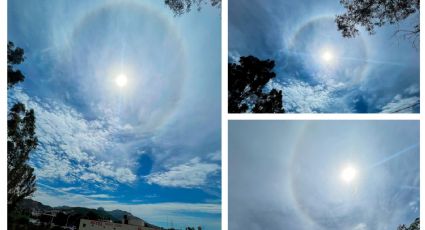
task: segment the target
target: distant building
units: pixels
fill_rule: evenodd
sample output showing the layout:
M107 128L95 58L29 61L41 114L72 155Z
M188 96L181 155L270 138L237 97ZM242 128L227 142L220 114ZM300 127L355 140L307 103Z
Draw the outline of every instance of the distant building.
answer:
M79 230L158 230L158 228L154 228L146 227L144 221L135 219L128 219L125 217L122 224L120 223L114 223L107 221L99 221L83 219L80 220Z

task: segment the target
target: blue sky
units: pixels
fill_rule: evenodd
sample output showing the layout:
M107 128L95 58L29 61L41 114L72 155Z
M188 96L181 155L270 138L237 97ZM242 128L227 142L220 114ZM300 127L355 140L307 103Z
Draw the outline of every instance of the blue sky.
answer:
M230 0L229 7L229 62L236 62L240 56L253 55L261 59L272 59L276 61L275 71L278 76L267 85L267 89L276 88L283 90L283 106L287 112L298 113L366 113L393 112L419 101L419 48L413 47L414 40L403 39L401 35L393 36L397 28L404 29L411 29L419 19L419 14L414 15L397 25L388 25L376 29L376 34L371 36L361 29L358 37L350 39L343 38L337 30L334 21L336 15L346 12L337 0L325 0L321 1L305 0L296 1L264 0ZM324 62L322 57L325 52L331 52L333 59L329 62ZM419 112L419 106L401 111L406 113Z
M381 230L396 229L401 224L410 224L419 214L420 202L419 197L419 121L290 121L229 121L229 230L248 229L338 230L342 229L365 230ZM343 180L346 168L353 169L355 177L349 182Z
M8 39L25 50L25 62L18 67L26 76L26 81L8 92L9 103L19 100L35 111L39 146L31 155L31 163L35 168L38 189L33 198L49 205L64 205L127 210L149 222L165 227L202 226L206 229L220 229L221 219L221 182L220 57L220 9L205 6L200 12L196 10L176 18L162 1L18 1L8 1ZM115 84L115 77L125 73L129 83L122 89Z

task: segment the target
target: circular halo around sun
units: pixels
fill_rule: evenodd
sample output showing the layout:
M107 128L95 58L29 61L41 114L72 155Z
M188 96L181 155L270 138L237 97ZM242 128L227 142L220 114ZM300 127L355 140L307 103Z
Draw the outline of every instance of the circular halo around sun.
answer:
M294 31L291 38L288 41L286 45L292 55L288 58L287 62L291 62L292 59L299 61L307 71L312 73L310 77L316 81L337 85L351 86L357 84L367 76L368 68L368 63L365 61L368 57L367 45L361 35L355 39L344 39L339 32L335 28L334 16L319 16L300 24Z
M91 107L95 113L104 112L104 108L110 108L112 114L119 116L121 121L125 121L135 129L140 129L146 131L156 130L167 122L173 113L179 109L178 105L182 97L183 87L187 77L187 53L186 44L182 38L180 32L174 26L175 21L158 12L155 8L141 2L126 1L122 3L103 3L86 12L80 20L72 27L72 45L68 48L70 57L64 61L64 68L72 67L77 77L72 79L78 86L78 95L86 95L86 105L97 104L97 107ZM167 58L164 59L163 54L157 50L167 50ZM97 51L92 55L82 55L93 49ZM118 26L106 26L98 27L99 23ZM94 85L98 87L89 87Z
M358 211L353 203L365 192L363 185L362 173L360 166L362 163L362 154L353 158L351 153L340 150L353 145L351 138L347 138L336 142L334 138L325 138L318 141L312 141L317 139L317 132L310 132L310 130L320 127L319 132L325 133L340 129L335 127L330 130L323 126L317 126L317 123L306 123L298 133L296 139L289 161L289 190L294 203L294 208L306 224L310 225L312 229L349 229L353 226L341 220L350 217L353 222L361 221L363 217L355 216ZM346 184L341 177L342 172L350 167L354 170L347 170L348 177L350 182ZM322 219L327 216L326 213L339 213L326 221ZM361 153L364 147L358 147ZM326 207L326 212L325 214L322 207ZM355 170L354 177L351 173ZM333 145L332 149L327 147ZM320 51L315 53L319 55Z

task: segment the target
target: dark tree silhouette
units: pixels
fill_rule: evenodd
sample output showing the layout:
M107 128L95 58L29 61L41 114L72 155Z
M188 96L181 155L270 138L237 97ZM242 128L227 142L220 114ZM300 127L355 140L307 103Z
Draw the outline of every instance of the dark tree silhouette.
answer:
M8 43L7 58L8 58L7 65L8 74L7 75L7 82L8 88L18 83L23 81L25 77L24 76L21 72L20 70L14 69L13 65L21 64L24 60L24 51L22 48L16 47L15 48L14 43L9 41Z
M7 176L8 182L7 186L8 196L8 204L9 212L11 212L15 209L17 204L26 197L32 194L35 190L35 176L33 172L35 170L26 162L28 161L30 152L36 148L38 141L35 132L35 118L33 109L27 110L24 104L18 102L11 108L8 114L7 141ZM14 70L12 65L21 63L24 59L23 55L24 51L20 47L14 48L14 43L10 42L8 44L8 88L9 88L19 82L23 81L24 77L19 70Z
M272 113L281 113L283 112L282 97L282 91L277 91L276 89L272 89L269 94L262 94L259 98L252 111L255 113L265 113L263 112Z
M64 226L66 225L66 221L67 221L69 215L66 214L62 212L58 212L53 220L53 222L55 225Z
M8 117L8 130L7 153L8 166L7 170L8 184L8 207L12 210L15 208L17 203L26 197L32 194L35 190L35 176L33 173L33 169L27 162L31 151L36 148L38 141L35 135L35 118L33 110L26 110L24 104L20 103L16 103L9 112Z
M399 226L397 229L398 230L420 230L420 219L418 218L416 218L412 224L408 227L407 228L404 224Z
M199 10L201 9L203 4L208 4L208 1L212 7L221 7L221 0L164 0L164 3L173 11L176 16L178 16L191 11L192 8L195 7Z
M347 10L347 12L341 15L337 15L335 20L339 31L341 31L343 37L354 37L359 34L358 26L364 27L371 34L375 34L375 27L381 27L387 23L391 24L395 24L402 20L419 11L420 0L340 0L340 2ZM404 32L414 35L419 36L420 29L419 22L412 29Z
M260 60L253 56L248 56L244 57L240 57L239 63L229 63L228 98L228 109L230 113L242 113L246 112L263 113L285 113L282 104L282 91L274 89L267 93L263 92L264 86L268 83L270 79L274 78L276 75L273 70L275 64L273 60Z

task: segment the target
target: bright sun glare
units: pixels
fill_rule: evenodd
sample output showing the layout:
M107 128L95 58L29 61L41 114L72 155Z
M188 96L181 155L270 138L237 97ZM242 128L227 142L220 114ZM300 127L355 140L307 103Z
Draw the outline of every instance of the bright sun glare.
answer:
M117 86L122 88L123 87L127 85L127 76L125 74L121 74L119 75L115 78L115 82L117 85Z
M344 182L349 183L350 183L356 178L357 174L357 170L354 168L350 166L348 166L344 168L341 174L341 178Z
M331 51L327 50L323 52L321 57L324 62L328 63L332 61L334 57L333 58L333 53Z

